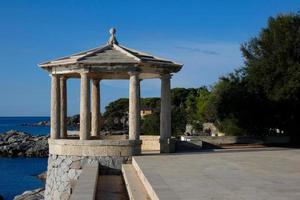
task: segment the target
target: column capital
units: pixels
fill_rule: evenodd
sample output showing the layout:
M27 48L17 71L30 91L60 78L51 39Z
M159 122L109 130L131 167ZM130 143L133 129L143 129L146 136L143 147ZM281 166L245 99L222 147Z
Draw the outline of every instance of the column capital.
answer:
M103 79L99 78L92 78L90 79L94 82L99 82Z
M55 76L56 77L60 77L60 74L52 73L49 74L50 77Z
M68 78L68 77L61 75L59 78L62 80L67 80Z
M139 75L141 73L138 71L129 71L128 73L130 76Z
M80 74L80 76L87 75L89 74L89 71L82 71L78 74Z
M164 73L160 74L160 79L171 79L173 75L169 73Z

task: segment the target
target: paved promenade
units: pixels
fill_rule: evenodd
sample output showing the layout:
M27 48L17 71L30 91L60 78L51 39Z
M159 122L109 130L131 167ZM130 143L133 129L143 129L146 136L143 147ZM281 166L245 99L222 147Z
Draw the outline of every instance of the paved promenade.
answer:
M300 200L300 150L292 149L256 149L258 150L242 151L237 150L231 151L227 151L185 154L165 155L149 155L136 157L134 158L142 172L159 198L162 200L166 199L203 200L279 200L287 199L292 200Z

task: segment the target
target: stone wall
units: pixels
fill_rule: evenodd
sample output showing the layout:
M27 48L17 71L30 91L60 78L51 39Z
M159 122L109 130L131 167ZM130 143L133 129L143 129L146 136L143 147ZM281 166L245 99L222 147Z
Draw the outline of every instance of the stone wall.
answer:
M87 140L65 139L49 139L48 144L49 142L49 154L60 155L66 155L73 156L71 155L82 156L116 156L123 157L135 155L139 155L141 151L141 147L142 141L130 140Z
M64 200L69 199L71 193L81 173L83 166L98 163L100 164L100 168L104 171L106 171L102 169L113 170L116 172L120 171L122 163L127 163L130 161L130 157L110 156L80 156L62 155L58 155L50 154L48 160L48 167L46 185L45 196L45 200Z
M267 136L263 137L247 136L218 136L214 137L208 136L181 136L181 141L201 141L216 145L233 144L282 144L289 143L290 141L290 137L288 136Z
M141 141L142 139L142 145L141 147L142 151L160 151L160 136L150 135L141 135L140 138Z

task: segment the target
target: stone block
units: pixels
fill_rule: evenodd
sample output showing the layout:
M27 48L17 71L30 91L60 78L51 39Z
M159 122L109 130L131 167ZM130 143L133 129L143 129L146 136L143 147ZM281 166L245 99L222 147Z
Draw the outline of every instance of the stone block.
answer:
M75 160L77 161L73 161L70 166L71 169L80 169L81 167L81 161L79 160Z

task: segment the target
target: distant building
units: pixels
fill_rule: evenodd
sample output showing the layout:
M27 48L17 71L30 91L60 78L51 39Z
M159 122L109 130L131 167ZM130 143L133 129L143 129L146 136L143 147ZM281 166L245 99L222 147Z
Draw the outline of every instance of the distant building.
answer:
M153 109L148 107L143 107L145 108L141 108L140 113L142 119L144 119L145 116L150 115L153 113Z

